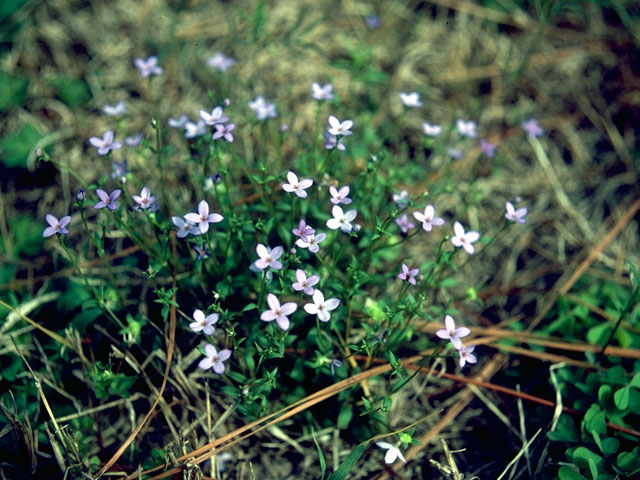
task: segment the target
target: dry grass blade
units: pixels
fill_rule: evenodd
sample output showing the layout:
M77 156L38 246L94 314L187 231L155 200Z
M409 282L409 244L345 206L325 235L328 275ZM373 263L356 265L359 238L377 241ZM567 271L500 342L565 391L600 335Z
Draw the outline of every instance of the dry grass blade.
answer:
M225 447L230 446L251 436L260 431L295 415L317 404L362 381L390 371L393 367L387 363L357 374L308 396L276 412L250 423L211 442L177 459L180 463L193 459L198 464L221 451L216 448L230 441ZM165 478L181 471L181 468L177 467L151 478L156 479ZM403 361L403 365L407 368L422 359L422 356L413 356ZM159 466L141 473L148 475L164 468ZM246 435L242 436L245 432L259 426L259 428ZM128 478L132 480L137 477L135 475Z
M171 306L169 316L170 320L169 331L169 336L167 348L167 357L166 366L161 385L158 393L154 402L144 417L125 441L118 449L114 455L105 464L99 472L96 478L100 478L107 470L113 466L133 441L151 417L163 394L169 377L175 344L176 318L176 309L175 305L176 297L176 270L177 260L176 237L175 232L171 232L171 244L174 263L174 269L173 273L174 279L173 283L174 291L172 298L173 303Z

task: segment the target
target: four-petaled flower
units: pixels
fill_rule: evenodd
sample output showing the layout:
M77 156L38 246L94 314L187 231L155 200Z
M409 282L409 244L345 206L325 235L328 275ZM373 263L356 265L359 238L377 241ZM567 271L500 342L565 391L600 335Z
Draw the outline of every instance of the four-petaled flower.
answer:
M157 208L157 196L150 194L149 188L145 186L141 191L140 195L132 195L133 200L139 204L139 209L143 210L156 206Z
M315 233L315 229L306 224L305 220L300 220L298 228L291 231L296 236L300 237L303 242L308 242L308 236Z
M221 72L225 72L231 67L236 64L236 60L230 57L226 56L220 52L216 52L216 53L207 59L207 64L211 67L215 68Z
M145 78L152 74L159 75L163 73L163 68L158 65L158 61L157 56L151 56L145 60L141 58L136 58L134 61L134 65L139 69L141 77Z
M403 235L407 234L409 230L415 228L415 225L409 221L409 217L405 212L403 215L398 218L395 219L396 224L400 227L401 230Z
M531 137L539 137L543 135L544 131L535 118L530 118L528 121L522 122L521 126L524 131Z
M95 137L90 137L89 141L93 146L97 148L97 153L102 156L106 155L111 151L118 150L122 148L122 143L114 141L114 134L112 130L108 130L104 133L103 138Z
M311 86L312 92L312 98L319 101L324 100L331 100L334 98L333 89L333 84L329 83L324 85L325 86L321 86L316 82L312 82Z
M418 92L409 92L411 93L399 92L399 96L404 106L412 108L420 107L424 106L420 99L420 96Z
M451 242L454 247L463 247L466 252L471 255L475 251L472 243L476 242L479 239L480 235L479 233L475 231L465 232L464 228L457 220L454 224L454 230L455 236L451 238Z
M235 124L231 123L226 125L220 124L215 124L216 132L214 132L212 137L214 140L222 137L228 142L232 143L235 140L231 132L235 129Z
M198 309L196 309L193 314L193 318L195 321L189 324L189 328L194 332L203 331L207 335L213 335L215 332L215 328L213 325L217 323L219 319L219 313L213 313L205 317L204 312Z
M313 179L304 179L299 181L297 175L292 171L287 172L287 179L289 183L282 184L282 189L287 192L291 192L295 193L299 197L306 198L308 193L304 190L308 188L313 184Z
M476 130L477 126L476 122L472 121L465 121L461 119L457 119L457 127L458 133L462 136L472 138L476 138L477 134Z
M419 269L415 268L410 270L406 264L402 263L402 272L398 276L399 279L409 282L412 285L416 285L416 281L415 277L419 274Z
M175 128L184 128L186 123L189 121L189 117L185 114L182 114L179 118L175 119L173 118L169 118L167 122L170 127Z
M107 208L112 211L117 209L117 205L115 201L121 194L121 190L117 189L109 194L105 191L101 189L97 189L96 193L101 200L94 205L94 209L98 209Z
M481 138L480 142L480 146L481 150L487 157L492 158L495 156L495 151L496 145Z
M203 199L198 205L198 213L187 213L184 217L187 221L197 225L198 229L203 234L207 232L209 228L209 223L217 223L223 221L223 216L219 214L215 213L209 213L209 207L208 203Z
M439 125L434 124L434 125L424 122L422 125L423 131L425 135L432 137L438 137L441 133L443 128Z
M281 305L276 295L269 293L267 296L267 302L271 310L264 311L261 315L261 320L268 322L275 320L280 328L283 330L288 330L290 323L288 316L295 312L297 308L297 304L294 302L288 302Z
M408 205L410 201L409 196L409 192L405 189L404 189L398 194L394 194L393 197L394 202L396 203L399 208L404 208Z
M422 222L422 226L425 231L430 232L434 226L442 226L445 222L442 218L434 216L435 212L433 205L427 205L422 213L417 211L413 212L413 216L419 221Z
M342 208L336 205L332 209L332 214L334 218L329 219L326 223L328 227L333 230L340 228L343 232L348 233L353 229L353 225L351 223L357 216L357 210L350 210L346 212L343 212Z
M436 335L440 338L445 339L449 339L454 347L458 350L462 349L462 341L459 339L462 337L468 336L471 332L469 328L463 327L456 328L455 321L450 315L446 315L444 324L446 329L441 329L436 331Z
M332 115L328 117L328 122L330 126L328 133L335 136L347 136L352 135L353 132L349 129L353 126L353 120L346 120L341 122L334 116Z
M329 311L331 311L338 307L340 300L336 298L330 298L325 301L323 293L316 288L313 294L313 303L306 303L303 308L308 314L316 314L319 320L323 322L328 322L330 319L330 315Z
M304 271L298 268L295 273L297 281L292 284L292 288L296 291L304 291L305 294L309 295L313 295L315 290L312 286L319 282L320 278L318 275L312 275L307 277Z
M522 207L516 210L511 202L506 202L506 209L505 218L508 220L519 223L523 224L527 223L524 218L528 211L527 208Z
M218 374L223 374L225 370L225 366L223 362L230 358L232 352L228 349L224 349L219 352L217 352L214 346L210 344L206 344L204 348L206 355L206 357L199 362L198 367L204 370L211 368Z
M42 236L45 238L52 236L56 234L60 234L65 235L70 233L65 227L69 224L71 220L71 216L64 216L58 220L58 218L51 214L47 214L45 218L49 226L44 229Z
M124 114L126 111L126 105L124 101L120 100L116 105L104 105L102 109L104 113L110 116L115 116Z
M250 108L254 111L257 120L263 120L267 118L273 118L277 117L276 105L273 103L266 102L263 96L261 94L248 104Z
M205 124L210 126L225 123L229 120L228 117L223 116L223 110L221 106L217 106L210 113L204 110L199 110L199 117L203 120Z
M185 138L194 138L198 136L202 136L206 134L207 130L205 124L203 120L199 119L196 123L189 121L186 122L184 126L185 132L184 134Z
M254 262L254 266L258 269L263 270L269 267L275 270L278 270L282 268L282 263L278 261L283 253L283 246L278 246L272 249L262 244L258 244L256 247L256 252L260 258Z
M346 146L341 142L341 138L331 134L326 130L323 134L325 138L325 149L330 150L336 149L342 151L346 151Z
M400 451L399 448L393 445L386 442L380 441L375 444L381 448L388 450L386 451L385 458L385 463L392 464L399 458L406 464L406 460Z
M184 219L174 215L171 219L174 224L178 229L177 234L178 238L184 238L190 234L194 235L198 235L201 233L199 228L188 222Z
M319 244L326 239L326 233L320 233L318 234L312 234L308 235L306 241L301 238L296 241L296 245L301 248L308 248L309 251L316 254L319 250Z
M477 357L471 353L475 350L475 345L470 345L465 347L458 350L459 356L459 362L460 368L464 367L466 363L473 363L473 364L477 363Z
M137 134L133 136L129 136L125 137L125 142L127 145L131 147L135 147L139 146L143 139L143 137L142 133L137 133Z
M334 205L343 204L349 204L353 202L348 196L351 188L347 185L340 188L339 190L332 186L329 187L329 191L332 197L330 200Z

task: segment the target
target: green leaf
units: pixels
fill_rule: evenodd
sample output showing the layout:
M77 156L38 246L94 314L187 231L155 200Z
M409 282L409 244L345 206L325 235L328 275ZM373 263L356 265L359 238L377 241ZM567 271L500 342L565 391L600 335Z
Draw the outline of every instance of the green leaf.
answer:
M24 104L28 84L28 80L23 78L10 75L4 72L0 72L0 112L3 112L11 108L20 106Z
M565 466L561 466L558 472L558 480L587 480L586 478L572 468Z
M616 391L614 395L614 401L618 409L622 410L626 410L629 405L630 392L630 388L628 385Z
M606 431L606 423L605 416L604 412L600 409L598 405L593 404L585 414L583 421L583 428L588 432L592 434L596 433L600 435L605 435Z
M363 454L367 447L368 446L364 443L355 447L344 461L343 461L335 472L329 476L328 480L345 480L350 472L352 470Z
M594 480L597 478L597 473L603 469L604 465L604 458L584 446L579 446L574 450L572 455L574 464L582 468L589 469Z
M605 410L610 410L614 406L613 401L613 391L610 385L602 385L598 391L598 400L601 407Z
M6 167L26 167L27 156L33 151L37 142L41 136L34 126L26 124L13 134L0 140L0 158Z
M605 457L608 457L616 453L619 447L620 443L618 439L614 437L606 437L602 442L602 446L601 450Z
M337 422L337 426L339 429L343 429L347 428L353 417L353 410L351 406L347 404L343 404L338 415Z
M633 452L621 452L618 456L616 460L617 466L624 472L629 475L632 475L640 471L640 448L636 447Z
M589 343L597 345L604 345L610 334L612 328L608 323L604 323L589 329L586 335L586 337Z
M315 436L315 432L313 430L312 432L312 437L316 446L316 447L318 454L321 470L321 480L324 479L326 471L326 462L321 448Z
M567 443L578 442L578 433L573 418L566 414L562 414L559 419L555 430L546 434L548 438L553 441L558 441Z
M640 389L640 371L633 376L633 377L629 385L632 387Z
M54 90L56 96L63 102L71 108L76 108L86 104L92 99L92 95L88 85L84 80L77 79L60 75L54 75L48 77L46 80L47 84Z

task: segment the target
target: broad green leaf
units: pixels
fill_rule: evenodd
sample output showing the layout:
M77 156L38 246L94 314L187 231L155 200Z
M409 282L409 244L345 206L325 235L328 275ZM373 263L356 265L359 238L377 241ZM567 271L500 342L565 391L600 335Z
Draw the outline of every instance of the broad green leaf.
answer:
M353 411L352 407L348 404L343 404L340 410L337 421L337 426L339 429L343 429L347 428L353 417Z
M616 460L617 466L624 472L629 475L632 475L640 471L640 448L636 447L633 452L621 452L618 456Z
M11 75L0 71L0 112L3 112L13 107L18 107L24 104L28 84L28 80L23 78Z
M53 75L46 78L46 82L54 91L56 96L70 108L76 108L86 104L91 100L92 95L88 85L84 80L77 79L60 75Z
M575 470L571 468L566 466L561 466L558 472L558 479L561 480L588 480Z
M614 393L614 400L617 408L621 410L625 410L628 408L629 404L630 391L630 387L628 385L618 390Z
M597 478L597 473L603 469L604 465L604 458L584 446L579 446L573 452L573 462L580 467L590 470L594 480Z
M9 136L0 140L0 159L5 166L10 167L26 167L27 156L32 152L41 136L39 132L31 124L26 124Z
M598 406L594 404L589 409L585 414L583 421L583 428L588 432L593 434L594 432L600 435L605 435L606 431L606 425L605 414Z

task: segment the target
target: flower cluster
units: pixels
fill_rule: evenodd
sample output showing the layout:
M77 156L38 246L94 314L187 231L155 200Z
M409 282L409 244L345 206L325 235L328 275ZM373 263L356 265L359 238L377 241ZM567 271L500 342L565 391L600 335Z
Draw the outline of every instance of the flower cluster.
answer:
M224 218L223 216L217 213L210 213L209 203L203 200L197 205L197 213L188 213L182 217L173 216L172 219L173 224L178 228L177 235L180 238L184 238L190 235L199 235L207 233L210 223L220 223Z
M446 315L444 325L446 327L435 332L437 336L442 339L448 339L456 350L458 351L460 368L464 367L466 363L476 363L478 358L472 353L476 347L472 345L465 347L460 339L467 336L472 332L468 327L460 327L456 328L455 321L450 315Z

